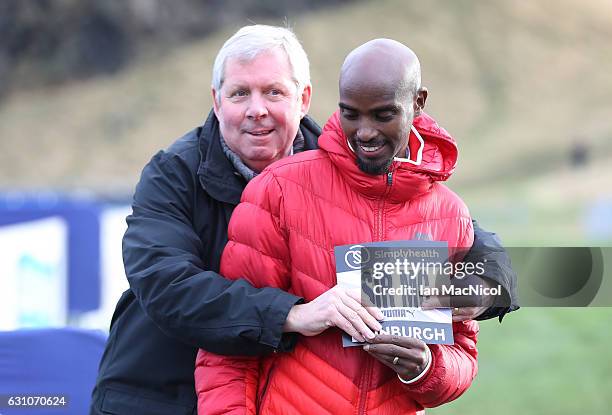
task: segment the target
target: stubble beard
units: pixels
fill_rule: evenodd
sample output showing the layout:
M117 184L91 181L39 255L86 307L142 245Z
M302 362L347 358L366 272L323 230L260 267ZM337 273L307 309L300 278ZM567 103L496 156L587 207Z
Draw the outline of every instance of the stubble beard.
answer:
M390 159L381 163L380 161L372 161L364 159L358 156L357 161L358 168L363 172L367 174L374 175L381 175L387 173L392 163L393 159Z

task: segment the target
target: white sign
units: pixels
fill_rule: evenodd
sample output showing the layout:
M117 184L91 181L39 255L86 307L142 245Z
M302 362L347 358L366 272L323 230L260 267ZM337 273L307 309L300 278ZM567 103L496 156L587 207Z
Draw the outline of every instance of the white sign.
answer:
M58 217L49 218L0 227L0 330L12 330L20 328L35 327L65 326L67 322L68 306L67 283L67 226L64 220Z

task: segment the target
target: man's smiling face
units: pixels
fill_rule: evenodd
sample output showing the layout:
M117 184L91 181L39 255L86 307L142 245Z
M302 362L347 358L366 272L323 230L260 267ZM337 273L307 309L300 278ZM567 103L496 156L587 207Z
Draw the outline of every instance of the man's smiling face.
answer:
M405 157L410 129L414 117L413 100L409 97L403 97L390 87L375 83L345 84L340 91L340 111L342 128L352 148L356 155L359 168L366 173L375 175L386 173L395 156Z
M298 88L292 76L292 70L285 52L277 48L259 54L251 60L243 61L236 58L229 58L225 65L225 78L220 91L213 90L214 111L219 121L221 133L230 149L236 153L246 165L258 172L262 170L270 164L288 155L298 129L301 118L307 113L310 102L311 86L307 85Z

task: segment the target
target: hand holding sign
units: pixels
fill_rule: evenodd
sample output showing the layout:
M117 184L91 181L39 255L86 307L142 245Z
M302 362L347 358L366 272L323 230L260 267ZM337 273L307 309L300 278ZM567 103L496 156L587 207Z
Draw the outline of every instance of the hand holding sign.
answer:
M469 275L462 279L456 278L451 279L452 288L447 291L439 290L443 294L437 295L433 295L422 301L421 305L423 309L431 309L443 307L452 307L453 322L469 320L475 319L495 303L497 295L488 294L494 286L491 280L477 275Z
M284 332L298 332L306 336L314 336L331 327L337 327L362 342L375 336L374 331L379 331L381 326L378 320L382 320L383 316L379 309L374 307L362 307L359 290L347 290L337 285L308 303L295 305L289 312L284 328Z
M423 341L409 337L379 334L372 340L370 344L364 346L363 349L382 363L393 370L403 379L408 381L417 377L427 368L431 354L427 350L428 346Z

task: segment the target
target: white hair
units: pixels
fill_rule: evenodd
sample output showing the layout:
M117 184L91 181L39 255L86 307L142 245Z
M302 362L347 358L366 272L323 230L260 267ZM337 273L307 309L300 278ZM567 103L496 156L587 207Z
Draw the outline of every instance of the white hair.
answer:
M254 59L260 53L280 47L286 53L292 72L292 78L299 90L310 83L309 61L305 51L296 36L290 29L265 25L251 25L243 27L227 40L217 54L213 67L212 82L212 88L218 92L223 85L225 73L225 64L229 58L236 58L247 61ZM220 100L220 94L217 94L218 100Z

